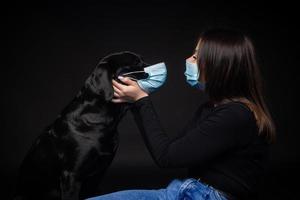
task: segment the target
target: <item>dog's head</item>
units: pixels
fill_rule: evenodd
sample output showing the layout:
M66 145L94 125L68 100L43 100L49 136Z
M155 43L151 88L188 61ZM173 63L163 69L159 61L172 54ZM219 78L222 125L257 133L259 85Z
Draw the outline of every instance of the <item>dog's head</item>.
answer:
M112 79L118 80L117 77L124 74L129 77L133 79L138 80L147 78L148 74L143 71L145 67L149 66L149 64L145 63L141 57L141 56L128 51L121 52L115 53L108 55L101 60L92 73L88 78L85 83L85 87L88 91L90 93L104 99L105 101L109 101L113 98L113 94ZM139 72L137 73L129 73L131 72Z

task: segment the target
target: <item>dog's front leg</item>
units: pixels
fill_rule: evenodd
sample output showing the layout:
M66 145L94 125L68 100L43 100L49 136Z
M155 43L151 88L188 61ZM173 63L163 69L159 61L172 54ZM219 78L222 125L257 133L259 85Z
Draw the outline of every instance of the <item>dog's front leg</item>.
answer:
M60 180L61 192L61 199L64 200L79 200L79 192L80 194L81 183L77 180L76 173L70 171L64 170Z

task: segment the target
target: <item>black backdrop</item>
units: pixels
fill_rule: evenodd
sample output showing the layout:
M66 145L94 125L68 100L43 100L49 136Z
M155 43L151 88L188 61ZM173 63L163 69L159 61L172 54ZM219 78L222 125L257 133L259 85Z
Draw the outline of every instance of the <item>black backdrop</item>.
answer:
M164 60L168 68L168 80L158 93L152 95L153 102L167 133L171 136L176 134L178 129L182 128L197 107L203 100L205 96L189 87L186 83L183 73L185 60L192 52L200 32L208 27L223 26L241 29L247 33L254 39L260 59L265 85L267 101L278 129L278 142L272 147L271 166L261 193L261 199L298 199L294 196L296 187L294 183L299 177L299 137L296 125L298 121L295 114L297 85L296 36L295 32L297 11L295 5L286 4L238 3L240 4L197 1L187 1L179 3L172 1L112 1L102 2L98 1L35 3L12 3L2 6L2 27L4 51L1 68L1 107L1 169L2 199L9 199L14 187L17 169L35 137L51 122L78 91L99 60L108 53L126 50L134 51L142 55L146 61L153 64ZM185 169L159 169L152 160L144 144L130 113L128 113L119 126L120 134L120 146L116 156L102 183L103 193L130 188L157 188L165 186L172 178L185 176Z

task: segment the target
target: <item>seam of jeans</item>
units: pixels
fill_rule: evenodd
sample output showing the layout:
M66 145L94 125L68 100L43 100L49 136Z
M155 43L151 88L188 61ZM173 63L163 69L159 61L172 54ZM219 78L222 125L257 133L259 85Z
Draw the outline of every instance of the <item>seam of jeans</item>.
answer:
M183 198L181 198L183 193L183 192L188 185L194 181L194 180L189 178L189 179L184 180L184 181L181 185L178 191L178 194L176 200L179 200Z
M186 179L182 184L179 189L179 190L176 200L181 200L183 195L184 195L184 192L189 185L194 182L198 182L197 180L193 178L188 178L190 179Z
M215 190L215 193L219 196L221 200L227 200L227 197L225 196L217 190Z
M205 196L209 195L214 192L216 191L216 189L210 185L207 184L201 181L200 178L198 178L196 183L201 185L201 186L205 188L205 189L201 191L199 187L197 187L195 188ZM202 191L206 191L205 193Z

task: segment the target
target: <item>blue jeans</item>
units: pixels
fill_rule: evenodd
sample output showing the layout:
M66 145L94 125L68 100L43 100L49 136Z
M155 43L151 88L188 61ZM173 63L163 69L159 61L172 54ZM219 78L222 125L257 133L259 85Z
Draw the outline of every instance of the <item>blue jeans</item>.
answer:
M193 178L183 179L184 180L175 179L165 188L161 189L143 190L128 190L120 191L99 196L87 199L90 200L124 200L122 199L131 200L226 200L226 198L214 188L199 181Z

